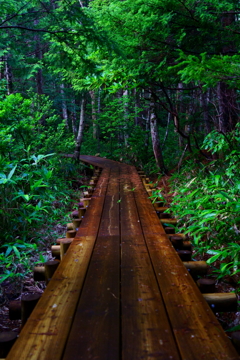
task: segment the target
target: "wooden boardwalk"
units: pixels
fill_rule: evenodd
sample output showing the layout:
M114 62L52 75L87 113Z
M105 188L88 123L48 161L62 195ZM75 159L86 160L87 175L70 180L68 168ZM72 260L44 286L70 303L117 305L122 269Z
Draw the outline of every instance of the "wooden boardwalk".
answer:
M134 167L104 159L88 156L82 156L82 160L103 169L88 209L75 238L15 344L9 354L6 360L146 360L159 359L206 360L239 359L238 355L169 241Z

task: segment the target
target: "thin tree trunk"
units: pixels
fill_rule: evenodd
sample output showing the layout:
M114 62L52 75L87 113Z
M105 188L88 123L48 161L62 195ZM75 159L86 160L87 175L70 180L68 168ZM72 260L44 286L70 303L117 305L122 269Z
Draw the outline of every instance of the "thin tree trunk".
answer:
M10 56L6 56L5 59L5 76L7 83L7 91L8 95L12 94L13 92L13 79L12 70L8 60L8 57Z
M76 106L75 99L72 99L71 101L72 105L71 114L72 125L72 129L75 139L77 138L77 132L76 119L77 121L76 116Z
M206 135L210 133L211 132L211 128L209 112L208 106L209 104L209 92L210 90L208 88L207 92L201 94L201 106L203 110L203 117L205 133Z
M39 68L36 74L36 78L37 94L42 95L43 93L43 77L42 70L43 69ZM40 60L42 60L43 56L41 47L40 38L38 34L37 33L34 37L35 43L35 57ZM34 25L37 25L39 22L39 20L34 20Z
M123 95L124 117L123 131L124 141L125 146L128 146L128 141L129 135L127 130L127 126L129 119L129 111L128 94L129 94L128 89L125 89L123 93Z
M65 90L64 92L65 87L63 83L61 84L60 85L60 89L62 100L62 114L63 118L65 121L65 122L67 129L69 129L68 120L67 105L65 97Z
M233 130L238 120L238 108L236 100L236 93L235 89L232 89L227 86L225 82L219 82L217 91L218 90L219 114L220 112L219 119L218 130L224 133L226 133Z
M97 106L98 104L97 109L97 116L99 122L99 119L101 111L101 88L99 88L98 93ZM98 153L100 153L100 130L98 125Z
M98 132L97 129L97 124L96 107L96 98L95 91L91 90L92 91L89 91L91 99L92 111L92 115L93 131L93 139L97 139Z
M161 172L165 174L167 173L167 169L165 167L164 161L161 148L160 142L157 125L157 118L155 110L155 104L153 100L152 99L150 106L151 115L150 116L150 126L152 142L153 150L157 167L159 168Z
M77 161L81 160L80 159L80 154L83 137L84 124L85 116L85 107L86 101L85 97L83 97L81 103L80 119L79 124L78 132L76 142L75 152L74 155Z

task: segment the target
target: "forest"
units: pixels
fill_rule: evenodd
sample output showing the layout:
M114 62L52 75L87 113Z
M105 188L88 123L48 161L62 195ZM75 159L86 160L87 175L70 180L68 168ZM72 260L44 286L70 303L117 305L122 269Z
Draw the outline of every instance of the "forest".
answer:
M80 162L80 154L100 156L134 165L148 174L156 187L152 200L159 195L158 183L167 181L171 197L171 209L179 219L178 230L189 235L194 243L196 254L206 255L219 279L228 276L238 279L240 260L240 134L239 111L240 89L240 8L237 0L210 1L187 0L42 0L1 0L0 31L0 212L0 261L1 283L11 280L19 281L32 270L33 263L43 263L46 257L45 250L59 230L57 225L68 223L69 206L74 204L73 195L82 188L87 167Z

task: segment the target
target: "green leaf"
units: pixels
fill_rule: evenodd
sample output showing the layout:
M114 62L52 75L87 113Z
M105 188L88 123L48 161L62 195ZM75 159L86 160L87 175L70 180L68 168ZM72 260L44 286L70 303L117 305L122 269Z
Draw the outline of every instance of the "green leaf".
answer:
M14 252L18 259L22 258L21 257L20 253L16 246L13 246L12 248Z
M220 256L221 258L222 253L219 253L215 255L206 261L208 263L206 264L211 264L216 261Z
M11 179L17 167L17 164L10 172L8 175L7 179L8 178L9 181Z

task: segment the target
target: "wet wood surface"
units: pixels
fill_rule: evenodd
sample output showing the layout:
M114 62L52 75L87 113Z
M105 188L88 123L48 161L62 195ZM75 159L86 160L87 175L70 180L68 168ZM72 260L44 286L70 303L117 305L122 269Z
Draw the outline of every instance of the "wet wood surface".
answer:
M135 168L124 164L91 156L81 156L82 161L104 168L102 172L88 209L79 229L67 252L8 356L6 360L44 360L88 360L137 360L164 359L205 360L239 359L238 355L171 244L168 238Z

